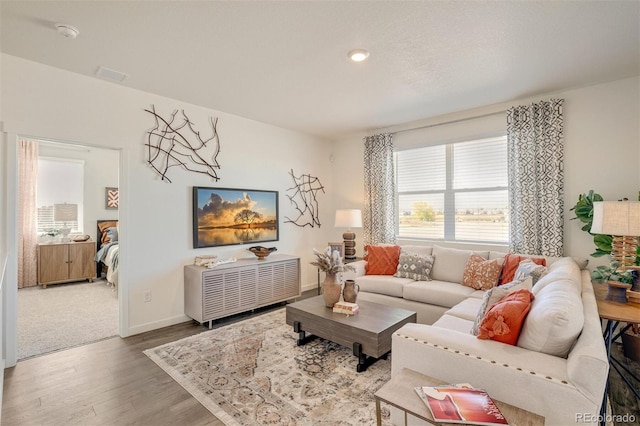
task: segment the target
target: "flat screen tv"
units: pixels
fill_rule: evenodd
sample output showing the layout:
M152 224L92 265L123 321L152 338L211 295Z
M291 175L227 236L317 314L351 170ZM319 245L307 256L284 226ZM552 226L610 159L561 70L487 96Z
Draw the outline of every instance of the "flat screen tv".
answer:
M193 187L193 242L194 248L199 248L230 245L262 243L279 240L278 191L201 187Z

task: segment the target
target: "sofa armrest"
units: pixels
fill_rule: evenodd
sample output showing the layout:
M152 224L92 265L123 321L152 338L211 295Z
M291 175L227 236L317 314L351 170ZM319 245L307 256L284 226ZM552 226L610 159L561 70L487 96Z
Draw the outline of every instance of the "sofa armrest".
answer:
M392 335L392 375L396 374L405 367L450 383L469 383L473 386L483 388L497 399L547 417L548 424L575 422L575 413L591 413L597 416L600 402L592 400L569 380L566 359L545 354L489 340L480 340L473 335L439 327L420 324L406 324ZM565 408L571 407L570 414Z
M355 271L348 271L344 272L344 278L347 279L354 279L359 276L364 276L365 274L365 267L367 263L367 261L363 260L357 260L359 261L352 262L347 265L354 267Z

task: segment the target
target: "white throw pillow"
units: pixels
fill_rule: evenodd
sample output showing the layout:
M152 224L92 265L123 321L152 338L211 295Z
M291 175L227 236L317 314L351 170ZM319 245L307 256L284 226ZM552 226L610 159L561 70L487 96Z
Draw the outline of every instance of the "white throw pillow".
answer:
M521 281L515 281L499 286L492 288L485 292L482 303L478 312L471 330L471 335L477 335L479 326L486 313L491 306L508 294L515 291L523 289L532 290L533 285L531 276Z
M536 293L530 309L520 334L517 345L523 348L565 358L582 330L584 322L584 317L581 293L576 290L575 283L568 279L560 279L550 283Z

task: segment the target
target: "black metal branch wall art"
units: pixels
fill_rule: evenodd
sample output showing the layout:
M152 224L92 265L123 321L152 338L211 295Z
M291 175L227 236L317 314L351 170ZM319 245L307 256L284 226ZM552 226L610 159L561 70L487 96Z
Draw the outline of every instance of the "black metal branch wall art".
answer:
M190 171L207 175L216 181L220 179L216 171L221 168L216 158L220 152L220 143L217 131L217 124L218 118L209 117L209 124L211 128L211 135L205 138L195 128L195 124L189 119L184 110L180 110L180 116L177 109L166 120L157 113L153 104L150 109L144 110L154 116L155 126L147 132L147 140L145 144L147 148L147 163L161 176L161 180L171 183L171 179L168 176L169 168L180 167Z
M319 179L306 174L296 177L292 169L290 173L294 183L292 188L287 189L287 191L293 191L292 195L287 194L287 196L299 215L294 219L290 219L289 217L285 217L285 223L292 223L300 227L311 226L309 227L321 226L319 219L319 208L316 196L319 191L324 192L324 188Z

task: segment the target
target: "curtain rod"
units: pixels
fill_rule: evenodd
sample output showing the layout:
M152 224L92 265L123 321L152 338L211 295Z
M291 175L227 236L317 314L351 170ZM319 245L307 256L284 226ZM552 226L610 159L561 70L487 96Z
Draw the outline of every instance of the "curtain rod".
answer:
M503 114L507 112L507 110L495 111L497 112L488 113L476 116L469 117L438 123L431 124L412 128L401 130L395 132L391 132L392 136L398 133L423 129L461 122L476 119L487 117L500 114Z

